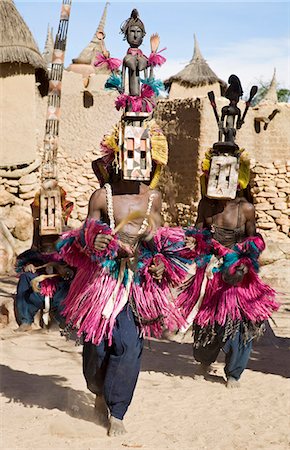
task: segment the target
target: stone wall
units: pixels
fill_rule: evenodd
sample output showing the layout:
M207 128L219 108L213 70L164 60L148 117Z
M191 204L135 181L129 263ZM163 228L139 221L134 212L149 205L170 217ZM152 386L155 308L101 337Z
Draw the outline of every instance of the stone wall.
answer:
M277 160L272 163L260 163L255 165L252 169L251 190L253 197L253 201L255 205L257 221L257 227L261 230L277 230L289 236L290 218L290 160L285 163L280 160Z

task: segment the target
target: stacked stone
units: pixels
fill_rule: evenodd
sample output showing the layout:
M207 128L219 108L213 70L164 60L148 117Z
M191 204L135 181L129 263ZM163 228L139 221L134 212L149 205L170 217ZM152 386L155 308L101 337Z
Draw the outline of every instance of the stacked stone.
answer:
M6 232L10 234L10 240L12 243L17 254L24 249L29 248L31 242L33 227L30 204L31 204L38 189L39 183L39 176L37 171L36 171L18 178L10 178L6 177L0 178L0 220L7 229Z
M171 227L178 226L186 227L195 224L197 216L197 207L198 203L196 201L190 205L182 203L176 203L174 213L170 208L170 207L165 200L162 204L162 214L163 220L166 225Z
M91 153L91 152L81 157L73 157L67 156L60 148L59 152L58 163L58 170L59 184L67 192L67 199L74 203L74 208L68 223L69 226L73 228L79 227L87 216L89 199L94 191L99 188L99 184L94 172L93 174L91 163L97 156Z
M272 163L265 163L253 164L252 171L251 190L256 211L258 229L263 230L276 230L286 235L290 236L289 231L290 221L289 217L290 213L290 161L283 162L278 159Z

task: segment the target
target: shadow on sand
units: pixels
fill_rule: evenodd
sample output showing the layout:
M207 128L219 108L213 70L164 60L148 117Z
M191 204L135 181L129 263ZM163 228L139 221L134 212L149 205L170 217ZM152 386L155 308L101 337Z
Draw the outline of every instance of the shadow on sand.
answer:
M141 370L146 371L162 372L168 376L193 377L198 374L199 364L195 362L192 353L192 345L189 343L181 343L170 340L153 340L148 343L146 340ZM264 337L254 344L253 350L248 365L248 369L266 374L279 375L286 378L290 378L290 365L289 352L290 338L280 338L275 335L269 325ZM225 383L224 379L220 376L210 375L207 379L212 382ZM223 352L221 351L218 358L218 362L224 362L224 357Z
M94 407L94 398L92 394L77 390L71 388L63 385L68 379L55 375L41 375L33 374L18 370L15 370L5 365L0 365L0 391L3 396L7 398L9 402L21 403L24 407L31 407L35 406L40 408L49 410L56 409L65 412L72 417L80 418L90 422L97 423Z

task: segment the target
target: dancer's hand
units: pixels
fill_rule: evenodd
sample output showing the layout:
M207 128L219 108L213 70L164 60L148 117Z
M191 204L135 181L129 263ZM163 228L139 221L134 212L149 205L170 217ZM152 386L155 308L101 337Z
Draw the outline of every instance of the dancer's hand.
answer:
M196 239L195 238L191 236L187 236L185 239L185 243L186 247L190 249L191 250L195 250L196 243Z
M224 281L229 284L233 286L235 286L239 284L243 279L245 274L248 273L248 268L243 264L239 264L241 265L237 266L235 272L232 274L230 274L228 270L225 271L222 276L223 280Z
M28 272L35 273L36 271L36 267L32 264L27 264L24 268L24 272Z
M95 250L100 251L102 251L106 249L110 242L113 238L113 236L106 234L99 233L95 238L94 242L94 246Z
M162 279L165 269L164 263L159 261L157 260L158 259L154 260L152 265L150 266L148 270L152 275L153 278L159 281Z

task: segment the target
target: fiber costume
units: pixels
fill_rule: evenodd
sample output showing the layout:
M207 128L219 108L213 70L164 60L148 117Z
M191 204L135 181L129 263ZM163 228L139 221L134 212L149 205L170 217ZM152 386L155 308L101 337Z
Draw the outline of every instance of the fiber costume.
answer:
M114 234L114 218L112 214L112 198L110 185L106 184L107 198L110 214L110 226L102 222L90 219L86 221L81 229L65 233L59 245L59 250L62 258L69 264L79 269L71 287L69 294L64 303L63 313L69 325L67 332L71 328L77 328L79 336L85 332L85 340L98 345L105 337L111 346L116 317L128 302L140 327L145 336L160 336L164 327L174 330L184 322L171 300L170 286L177 286L184 278L186 274L186 259L180 255L180 251L183 247L183 229L159 228L150 241L140 240L136 248L125 246L118 238L118 234ZM94 250L94 237L100 232L114 236L104 253ZM165 264L165 272L161 283L154 279L148 271L155 257ZM148 204L147 214L140 229L140 235L146 230L151 208L152 196ZM125 257L118 257L119 251L127 253Z
M195 339L194 343L195 347L204 346L212 342L216 334L216 327L220 328L219 333L224 343L229 337L233 338L240 326L244 343L261 334L263 326L263 322L271 316L272 312L278 309L278 304L275 300L275 291L263 282L258 276L258 257L265 247L263 239L261 235L246 238L230 247L225 246L213 238L209 229L200 230L190 228L186 230L186 236L193 236L196 241L196 247L194 253L194 261L196 265L196 274L183 292L179 295L177 305L181 308L189 326L194 322L195 332ZM237 286L229 284L230 278L242 264L247 268L247 272Z

